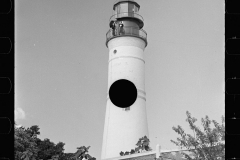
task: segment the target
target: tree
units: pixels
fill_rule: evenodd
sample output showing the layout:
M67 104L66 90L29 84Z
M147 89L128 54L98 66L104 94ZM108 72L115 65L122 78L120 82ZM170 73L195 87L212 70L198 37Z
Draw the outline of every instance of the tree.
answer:
M152 150L149 145L150 145L150 140L146 137L148 136L143 136L145 137L140 138L137 143L136 146L137 144L137 148L135 148L135 152L152 151L150 150Z
M29 137L37 138L37 135L40 135L40 130L39 132L40 128L36 125L35 125L31 126L31 127L26 129L26 132L31 136Z
M40 133L40 128L36 125L31 126L31 127L26 129L25 127L16 127L16 122L15 125L15 133L14 138L15 136L14 147L14 151L15 159L18 160L37 160L41 159L45 160L50 159L54 156L58 155L59 159L59 160L63 160L61 156L64 156L63 150L64 152L64 145L66 145L62 142L55 144L48 139L47 138L43 140L42 140L37 137Z
M145 134L145 136L139 139L136 145L138 146L134 149L130 149L132 150L130 152L126 151L125 153L121 151L120 154L121 156L126 155L135 154L133 153L138 153L146 151L150 151L152 150L149 145L150 145L150 141L147 137Z
M75 153L63 153L62 157L61 155L59 159L60 160L70 160L72 156L73 158L74 154Z
M55 155L59 155L59 158L60 160L63 155L64 147L65 144L62 142L60 142L56 144L50 141L50 139L46 138L43 141L41 140L38 141L37 145L39 149L38 156L39 159L41 159L45 160L50 159Z
M18 160L33 160L37 158L38 149L37 146L36 142L36 138L31 135L24 127L16 127L16 125L15 124L15 129L14 140L15 138L14 145L14 151L15 159Z
M188 160L216 160L218 156L219 157L225 157L225 142L224 144L225 138L225 119L222 115L222 124L220 124L214 120L210 120L208 116L205 116L207 117L201 119L202 125L204 130L203 131L198 127L194 124L197 120L196 118L192 117L190 113L187 110L186 115L187 113L187 117L186 121L190 124L190 129L194 131L195 136L190 135L185 133L181 126L173 127L173 130L178 133L181 137L177 138L177 141L172 140L170 141L182 148L184 148L188 149L190 154L186 153L182 153L185 157ZM210 127L211 123L213 123L214 127L212 128Z
M96 158L91 156L88 154L88 149L91 147L89 146L90 147L80 146L82 147L77 147L77 149L78 149L76 153L74 153L72 157L69 159L76 160L80 160L84 159L89 160L96 160Z
M56 144L50 141L50 139L46 138L42 140L37 137L40 133L40 128L36 125L31 126L31 127L26 129L25 127L17 127L17 125L15 122L15 133L14 150L15 160L46 160L50 159L67 160L72 160L70 159L79 160L85 159L88 160L96 160L96 158L89 155L88 152L89 147L82 146L77 148L79 150L75 153L64 153L64 147L65 143L61 142L59 142Z
M61 142L60 142L56 144L55 147L55 152L58 156L59 154L59 157L63 156L64 152L64 147L65 143Z

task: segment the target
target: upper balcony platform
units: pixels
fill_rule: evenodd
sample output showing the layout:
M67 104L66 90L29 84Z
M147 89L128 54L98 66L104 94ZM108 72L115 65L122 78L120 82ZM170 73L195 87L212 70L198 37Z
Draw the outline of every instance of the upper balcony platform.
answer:
M134 20L138 21L139 27L140 28L142 28L144 24L144 22L143 24L144 20L142 16L136 13L132 12L120 12L122 13L115 14L110 17L109 22L119 20L126 18L134 19Z
M106 46L109 46L107 45L110 40L114 38L120 37L129 36L140 38L145 41L147 47L147 35L146 31L145 31L142 29L140 29L136 27L125 26L120 29L114 29L116 30L110 29L106 34Z

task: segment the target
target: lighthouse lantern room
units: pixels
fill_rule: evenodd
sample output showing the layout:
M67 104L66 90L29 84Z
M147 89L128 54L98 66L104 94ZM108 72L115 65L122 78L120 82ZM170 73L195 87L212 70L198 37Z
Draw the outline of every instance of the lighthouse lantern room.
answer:
M118 0L114 3L113 8L114 14L110 17L109 24L111 29L107 32L106 46L108 42L110 39L120 36L135 36L143 39L147 46L147 33L142 29L144 25L144 20L142 16L138 14L140 7L138 3L133 0Z

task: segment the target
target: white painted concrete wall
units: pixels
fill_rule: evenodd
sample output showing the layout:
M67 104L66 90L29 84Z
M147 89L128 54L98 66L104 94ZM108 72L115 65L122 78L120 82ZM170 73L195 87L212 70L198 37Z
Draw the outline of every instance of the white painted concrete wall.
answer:
M146 95L145 91L144 68L145 63L144 58L144 54L145 42L139 38L131 37L120 37L112 39L108 42L109 52L108 84L108 92L111 85L117 80L121 79L125 79L129 80L134 83L138 91L138 96L134 104L130 108L130 110L126 111L123 109L115 106L111 101L108 94L105 121L103 140L102 153L102 159L105 159L114 157L118 157L121 151L129 151L135 148L138 140L145 135L149 137L148 132L147 118L146 107ZM114 55L114 50L118 51Z

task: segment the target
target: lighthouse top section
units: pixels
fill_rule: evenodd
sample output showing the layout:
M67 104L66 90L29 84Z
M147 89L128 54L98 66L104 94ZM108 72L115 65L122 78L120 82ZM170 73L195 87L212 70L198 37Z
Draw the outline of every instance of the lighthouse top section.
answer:
M115 13L110 19L110 21L116 19L121 19L126 18L134 20L138 23L140 29L142 28L144 24L143 21L144 21L141 15L138 14L139 8L140 10L140 5L136 2L132 0L120 0L116 1L113 7L114 13Z
M106 46L108 46L108 43L111 39L124 36L129 36L136 37L140 38L145 41L145 42L147 46L147 33L142 29L144 25L144 21L142 16L138 14L140 7L138 3L133 0L118 0L114 3L113 8L114 13L110 18L109 22L110 30L107 32L106 37Z

